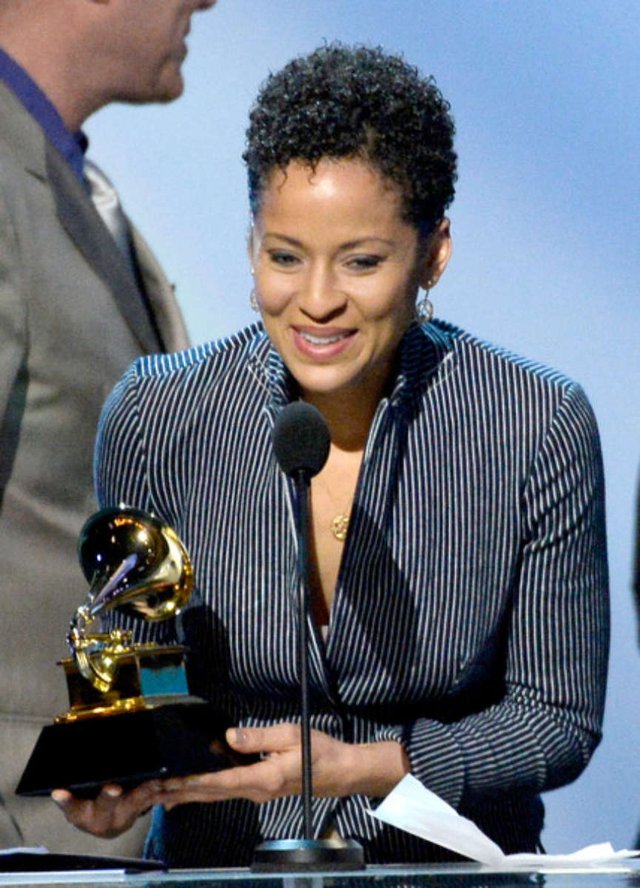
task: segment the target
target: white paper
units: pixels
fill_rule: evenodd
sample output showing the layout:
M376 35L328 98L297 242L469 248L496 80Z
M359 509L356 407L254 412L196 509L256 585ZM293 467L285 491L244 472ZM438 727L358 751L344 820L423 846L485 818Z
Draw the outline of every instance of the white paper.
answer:
M569 854L506 854L471 821L458 814L452 807L409 774L404 777L371 815L384 822L460 854L473 860L497 868L579 868L619 864L622 860L640 855L640 851L621 850L616 852L609 842L591 845Z
M21 854L48 854L49 852L48 848L41 846L31 846L27 847L21 846L23 847L15 847L3 849L0 849L0 856L4 855Z

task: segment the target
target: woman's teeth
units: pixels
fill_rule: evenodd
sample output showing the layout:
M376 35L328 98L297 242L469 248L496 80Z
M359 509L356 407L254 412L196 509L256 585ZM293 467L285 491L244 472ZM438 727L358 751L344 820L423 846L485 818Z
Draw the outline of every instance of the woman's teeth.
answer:
M319 346L331 344L339 341L347 337L349 333L341 333L329 336L318 336L305 332L301 332L301 337L310 343L310 344Z

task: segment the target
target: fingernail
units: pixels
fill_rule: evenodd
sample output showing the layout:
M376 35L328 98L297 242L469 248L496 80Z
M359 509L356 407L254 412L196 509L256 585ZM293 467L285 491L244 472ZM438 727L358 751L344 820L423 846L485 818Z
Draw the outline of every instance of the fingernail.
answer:
M241 728L232 728L229 732L231 742L237 745L244 745L248 739L247 734L245 730Z
M103 789L103 793L110 798L116 798L121 795L122 791L119 787L115 786L105 786Z
M66 790L53 790L51 793L51 798L56 804L63 805L67 803L69 796Z

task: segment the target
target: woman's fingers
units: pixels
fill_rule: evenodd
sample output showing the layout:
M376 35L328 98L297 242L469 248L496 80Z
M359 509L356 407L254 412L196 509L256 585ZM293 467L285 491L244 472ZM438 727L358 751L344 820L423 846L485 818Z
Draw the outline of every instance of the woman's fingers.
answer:
M103 838L112 838L126 831L142 813L158 801L162 788L158 781L152 781L141 785L128 792L124 792L122 787L113 784L105 785L94 799L83 799L76 797L67 790L57 789L52 792L51 798L62 811L67 819L77 828Z
M252 765L230 768L216 772L190 776L185 778L173 778L164 781L164 792L158 800L168 810L179 804L195 802L212 802L235 798L244 798L256 802L262 802L298 791L295 784L299 767L299 755L291 754L274 754ZM293 757L294 762L287 761Z
M285 752L299 747L301 732L299 724L281 723L267 727L236 727L228 729L226 733L226 740L234 750L244 753L262 753L267 754L275 752Z
M167 809L190 802L212 802L234 798L245 798L258 803L289 795L297 795L302 791L301 758L301 732L299 724L284 723L266 727L239 727L228 729L226 736L227 741L234 750L244 753L260 753L261 761L257 763L189 777L164 780L165 794L160 801ZM341 775L336 773L336 765L344 756L347 745L318 731L312 731L312 763L314 790L317 795L340 795Z

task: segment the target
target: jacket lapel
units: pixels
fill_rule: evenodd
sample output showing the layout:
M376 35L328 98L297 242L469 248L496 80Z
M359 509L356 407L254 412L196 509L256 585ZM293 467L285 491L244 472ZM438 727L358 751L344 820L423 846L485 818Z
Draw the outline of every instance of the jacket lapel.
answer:
M154 329L142 296L124 259L80 183L64 160L52 146L45 142L47 174L55 200L59 220L87 260L111 291L120 310L145 352L156 352L162 350L162 345Z

